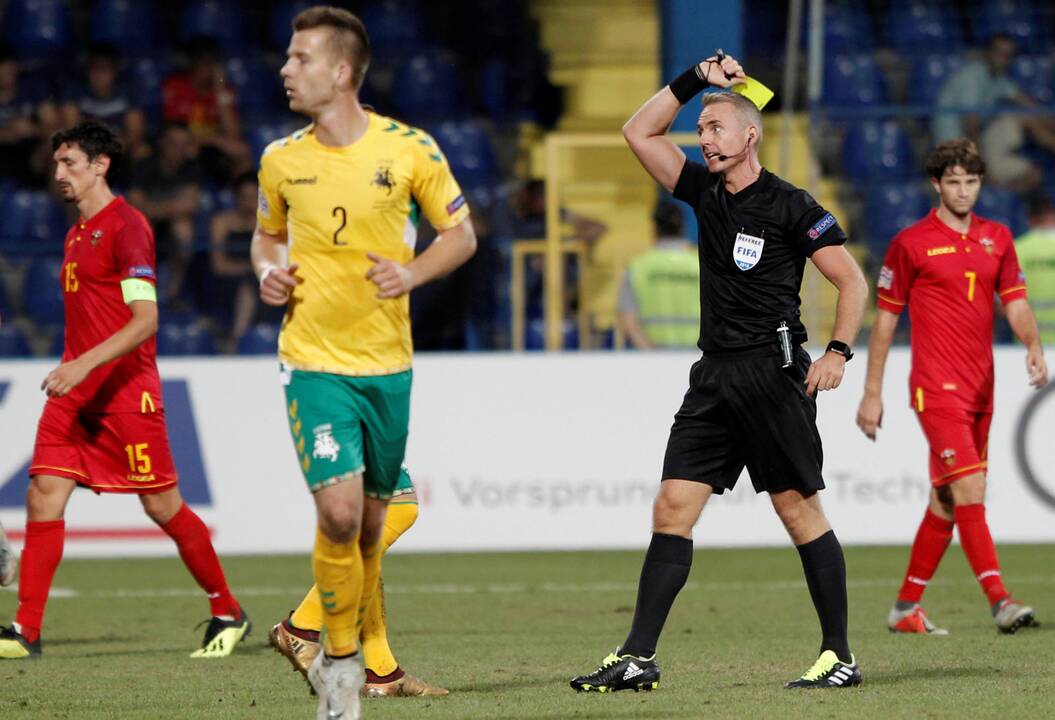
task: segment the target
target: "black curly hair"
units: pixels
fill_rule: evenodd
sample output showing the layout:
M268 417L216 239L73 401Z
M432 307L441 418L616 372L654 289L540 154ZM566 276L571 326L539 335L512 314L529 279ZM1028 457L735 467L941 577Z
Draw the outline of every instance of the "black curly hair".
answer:
M78 146L86 155L90 162L103 155L111 159L111 167L115 164L118 157L122 151L122 145L114 131L107 124L95 119L86 119L67 129L58 131L52 135L52 150L56 150L63 144Z

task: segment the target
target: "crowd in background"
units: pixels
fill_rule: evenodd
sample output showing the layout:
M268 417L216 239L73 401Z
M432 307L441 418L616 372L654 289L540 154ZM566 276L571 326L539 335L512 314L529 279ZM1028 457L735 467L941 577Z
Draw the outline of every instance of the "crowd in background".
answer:
M119 128L126 153L113 172L112 183L150 219L156 233L162 320L159 349L163 354L272 351L281 315L258 304L248 253L255 216L257 159L267 143L307 123L287 110L278 75L292 16L309 2L221 2L209 0L172 4L102 0L89 4L49 0L0 0L0 278L0 356L57 353L61 348L62 311L57 275L63 237L75 210L60 204L50 186L52 133L84 116L98 117ZM837 128L817 147L827 173L841 177L853 239L866 247L873 272L890 237L933 205L918 159L940 138L963 134L977 139L990 169L978 212L1007 222L1017 235L1051 222L1045 201L1055 197L1055 114L1045 113L1055 102L1055 15L1034 2L1001 2L996 10L976 13L971 0L942 3L903 0L887 3L827 2L825 91L817 107L822 127ZM510 348L510 245L514 239L544 237L544 185L514 173L519 129L525 122L550 129L561 114L561 92L547 82L546 61L526 2L388 0L356 3L371 36L375 52L362 97L378 111L426 129L438 139L469 198L481 250L463 270L412 297L415 345L424 351ZM749 54L754 74L774 84L787 10L751 0L745 4L773 57ZM564 210L565 234L592 243L606 231L603 218L582 218ZM1048 244L1041 243L1032 285L1040 303L1055 302L1055 280L1045 280ZM529 266L527 320L536 329L542 314L541 268ZM619 311L641 308L628 275ZM1036 21L1011 22L997 12L1006 6ZM639 319L629 345L647 348ZM433 239L424 227L418 249ZM573 291L576 267L566 273ZM578 300L569 292L569 315Z

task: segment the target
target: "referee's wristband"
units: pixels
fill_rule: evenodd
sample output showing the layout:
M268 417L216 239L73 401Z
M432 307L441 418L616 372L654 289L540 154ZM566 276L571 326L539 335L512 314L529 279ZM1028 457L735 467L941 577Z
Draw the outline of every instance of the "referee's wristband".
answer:
M699 71L699 65L693 65L671 82L668 86L680 104L684 105L700 92L706 88L709 84Z

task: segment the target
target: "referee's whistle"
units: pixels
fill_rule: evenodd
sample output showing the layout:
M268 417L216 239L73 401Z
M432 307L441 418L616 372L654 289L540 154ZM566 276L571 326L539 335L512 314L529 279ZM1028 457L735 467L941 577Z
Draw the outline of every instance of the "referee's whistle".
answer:
M792 346L790 338L790 331L786 321L781 321L777 331L782 357L782 367L785 368L791 367L793 363Z

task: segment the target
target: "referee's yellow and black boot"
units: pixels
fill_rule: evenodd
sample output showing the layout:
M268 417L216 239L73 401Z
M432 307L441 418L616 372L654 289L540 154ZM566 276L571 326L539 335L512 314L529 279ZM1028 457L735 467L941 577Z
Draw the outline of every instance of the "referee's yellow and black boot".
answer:
M836 653L830 650L825 650L810 669L799 678L785 684L785 688L842 688L858 686L862 681L862 676L853 656L850 663L844 663L838 659Z
M649 691L659 687L660 669L655 660L655 655L649 658L643 658L628 654L621 655L618 648L614 653L608 655L597 670L591 673L573 678L570 682L571 688L581 692L613 692L621 690Z

